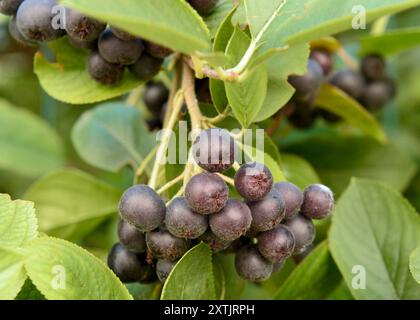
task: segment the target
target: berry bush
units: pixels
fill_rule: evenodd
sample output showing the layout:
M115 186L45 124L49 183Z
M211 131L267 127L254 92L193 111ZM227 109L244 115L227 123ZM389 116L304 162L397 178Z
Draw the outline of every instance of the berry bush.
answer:
M418 85L420 70L420 0L339 1L231 0L58 0L0 0L0 299L166 299L298 299L420 299L420 150L420 99Z

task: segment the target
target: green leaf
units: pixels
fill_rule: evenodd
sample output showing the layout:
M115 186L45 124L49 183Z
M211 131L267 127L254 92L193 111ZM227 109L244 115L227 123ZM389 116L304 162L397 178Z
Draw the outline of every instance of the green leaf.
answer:
M215 282L213 273L212 258L212 253L210 248L206 244L201 243L188 251L179 261L171 272L164 285L161 298L163 300L211 300L216 299L215 286Z
M8 195L0 194L0 245L8 247L21 247L25 245L30 241L37 237L38 233L37 220L35 215L34 204L31 202L19 200L12 201Z
M298 265L280 288L274 299L291 300L305 300L324 299L340 284L341 276L328 250L328 244L325 240L315 248L313 252Z
M216 5L216 6L208 16L204 18L204 20L210 31L211 38L215 38L221 25L226 18L234 7L235 4L233 0L219 0Z
M385 185L367 180L353 179L349 187L342 196L338 203L334 213L329 238L331 252L351 292L356 299L420 299L420 287L409 273L408 263L410 254L420 243L420 221L419 216L411 205L398 193ZM357 266L366 272L366 289L357 288L359 271L352 269Z
M46 300L44 296L42 295L29 278L27 278L22 288L19 293L16 297L15 300Z
M412 252L410 256L410 260L409 265L411 273L416 281L420 284L420 246Z
M288 82L289 75L293 74L297 74L301 75L305 73L307 68L307 61L309 54L309 45L304 43L302 44L295 45L285 50L280 51L272 56L267 62L268 80L267 94L264 103L254 121L259 122L267 119L272 116L287 103L294 94L295 90Z
M75 124L72 131L72 141L79 155L88 163L99 168L110 171L116 172L120 170L126 165L131 165L135 170L153 148L156 142L156 138L154 134L149 132L144 124L143 114L136 108L128 106L122 103L106 103L84 113Z
M419 46L420 40L420 28L407 28L403 29L391 30L382 35L372 35L360 38L360 43L361 46L360 51L360 55L365 55L373 53L382 54L380 55L387 56L399 53L406 50Z
M57 134L45 121L28 111L17 107L4 100L0 99L0 148L1 152L0 161L0 169L13 171L25 176L34 177L64 165L64 152L62 142ZM30 164L27 162L30 158Z
M135 76L126 70L125 76L120 84L114 87L108 87L97 82L91 78L86 69L86 64L88 56L88 52L71 46L67 39L64 38L50 43L49 46L56 55L56 62L50 62L44 55L39 52L35 55L34 70L38 77L41 85L46 92L55 99L71 104L86 104L99 102L120 96L139 86L143 83L136 79ZM98 7L107 7L102 4Z
M381 142L386 142L387 138L385 133L378 122L376 121L375 117L364 108L360 104L345 93L333 86L325 83L321 88L316 100L315 104L321 108L340 116L351 125L363 131L367 135Z
M13 299L17 296L23 285L26 279L26 273L24 267L24 256L16 252L11 249L0 247L0 300L9 300Z
M329 300L354 300L354 299L344 280L341 280L340 284L330 293L326 299Z
M228 300L239 299L239 298L244 290L245 289L246 281L240 277L235 270L234 257L236 257L232 254L226 255L224 254L214 255L214 268L218 268L221 270L220 279L216 279L223 284L222 290L223 292L223 300Z
M59 239L46 237L42 237L33 241L26 250L27 258L25 265L29 277L42 294L49 300L133 300L126 288L109 268L100 260L85 250L72 243Z
M257 67L243 80L239 82L226 82L225 87L228 100L231 107L236 118L239 120L243 127L248 128L260 111L266 97L268 80L267 69L265 65L262 64ZM226 51L227 54L233 57L235 63L237 63L245 52L250 42L250 40L246 34L240 29L236 27Z
M322 182L331 188L337 193L341 193L346 188L352 177L360 177L378 180L390 185L399 190L404 190L409 184L416 172L416 166L412 159L407 155L398 147L392 144L388 144L384 145L372 140L350 137L346 138L329 134L324 136L314 137L293 145L287 149L287 152L296 154L310 161L313 166L320 177Z
M281 167L287 180L288 181L296 185L300 188L303 189L312 184L320 183L321 181L311 164L304 159L298 156L289 154L283 154L282 157Z
M24 198L33 201L36 205L39 227L41 231L55 234L60 236L64 233L67 237L71 236L64 230L56 230L60 228L70 229L72 233L77 231L76 225L96 218L96 225L117 211L118 202L121 195L121 191L104 183L89 175L80 171L67 169L55 172L34 183L25 193Z
M171 0L170 3L166 0L129 0L121 2L98 0L92 0L88 1L80 0L61 0L62 4L78 10L91 16L123 29L135 35L162 45L175 51L189 54L193 54L197 51L207 51L210 47L210 41L209 32L204 22L197 12L183 0Z

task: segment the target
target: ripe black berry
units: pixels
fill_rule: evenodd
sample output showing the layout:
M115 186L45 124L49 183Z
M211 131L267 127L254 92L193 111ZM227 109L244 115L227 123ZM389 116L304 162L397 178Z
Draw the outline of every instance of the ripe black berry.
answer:
M352 97L357 100L361 97L364 91L365 86L365 82L363 78L359 73L352 70L340 70L331 78L330 83L343 91Z
M237 172L234 179L236 189L240 195L248 201L258 201L264 198L270 191L272 187L273 183L273 178L271 173L269 169L265 166L261 164L255 162L243 165L241 167Z
M52 11L53 7L57 5L56 0L25 0L19 7L16 16L18 29L26 39L39 42L54 40L64 35L65 31L58 28L54 28L52 21L55 15Z
M135 227L129 224L123 220L120 220L118 227L118 236L121 244L129 251L136 253L142 253L146 251L145 235Z
M172 50L169 49L150 41L146 41L145 44L145 51L150 55L155 58L163 59L172 54Z
M135 185L125 191L120 201L119 208L120 214L123 219L143 232L147 232L155 229L160 226L164 220L166 211L165 204L156 192L146 185Z
M225 182L218 175L211 173L202 173L192 177L186 186L185 191L185 196L189 206L194 211L201 214L211 214L222 210L228 199L229 191Z
M223 240L216 236L211 230L207 230L200 238L203 242L207 244L214 252L218 252L222 251L226 249L230 246L232 242Z
M143 100L148 110L152 113L159 116L163 106L168 99L169 95L169 92L165 86L161 83L152 83L147 85L146 89L143 96Z
M218 128L212 128L201 132L193 143L193 152L194 158L198 165L207 171L212 172L221 172L230 168L233 164L235 160L235 144L233 139L227 130Z
M159 280L163 283L165 282L169 275L172 270L176 264L176 261L158 260L156 266L156 273L158 277Z
M289 219L298 214L303 203L303 193L298 187L291 183L287 182L280 182L282 183L277 183L273 185L273 189L277 190L281 195L285 203L285 219Z
M200 102L209 104L213 104L209 83L209 78L206 78L202 79L196 79L195 82L195 88L197 99Z
M156 258L170 261L174 261L182 257L188 250L190 246L190 242L188 240L175 237L167 231L163 230L157 230L146 233L146 240L147 246L152 255Z
M35 46L37 45L36 42L31 41L25 38L18 29L17 26L16 17L14 16L10 18L9 23L9 32L12 38L17 42L25 46Z
M173 235L177 237L182 238L195 239L202 235L207 230L208 226L208 217L204 215L199 214L192 211L184 197L180 197L175 199L168 205L165 220L165 224L169 232Z
M285 221L284 224L293 234L295 238L295 247L294 254L299 254L305 251L313 242L315 238L315 227L311 219L309 219L300 214L299 214L291 219Z
M317 48L311 51L311 58L317 62L321 67L325 76L329 74L332 70L333 66L333 61L331 51L330 53L327 49Z
M273 264L266 260L259 252L255 247L251 246L245 246L240 249L236 254L235 259L235 267L238 274L243 278L250 281L256 282L260 282L265 280L269 278L273 271Z
M115 36L110 30L105 30L101 35L98 42L98 48L101 55L105 60L111 63L119 64L124 65L130 65L135 63L140 57L144 49L143 45L141 40L135 39L137 40L124 41Z
M7 15L15 15L18 9L18 8L23 1L24 0L0 0L0 13Z
M361 100L362 105L368 110L372 111L376 111L382 108L390 101L391 101L395 94L395 88L394 84L391 80L387 79L386 80L373 82L367 85L362 97Z
M304 191L304 199L303 204L301 208L301 213L310 219L324 219L330 215L334 206L334 197L332 191L327 187L323 185L318 184L314 184L307 187Z
M295 101L295 108L293 113L289 118L289 120L295 128L306 129L312 127L315 122L316 118L316 114L314 109L313 106L313 100L307 102L299 101Z
M162 59L154 58L147 54L148 53L143 53L139 59L132 65L131 64L130 69L135 76L140 80L146 81L151 79L158 74L161 68L163 61Z
M87 70L91 77L98 82L105 85L109 86L113 86L118 84L122 79L124 72L124 68L121 66L116 64L112 64L108 62L100 55L98 51L92 51L89 56L87 63Z
M365 57L362 61L361 67L361 71L363 75L367 81L376 81L381 80L385 78L385 63L384 59L380 56L375 54L371 55L369 55Z
M187 0L191 5L200 15L205 16L209 14L215 6L217 4L218 0Z
M111 25L110 29L115 36L124 41L129 41L137 39L137 37L132 35L127 32L115 27L112 27Z
M292 255L294 251L295 245L295 239L293 234L288 228L283 225L278 225L275 229L261 233L258 237L258 249L264 258L274 263L283 261Z
M209 224L212 231L216 236L225 241L232 241L237 239L246 234L250 228L252 220L251 212L248 206L244 202L237 200L233 199L229 199L224 207L221 211L210 216Z
M98 38L99 36L105 28L106 24L82 14L72 9L66 8L65 14L66 18L66 22L65 27L66 31L70 38L80 41L92 41Z
M125 283L136 282L140 280L144 275L145 267L138 258L137 254L129 251L125 249L123 245L118 243L113 246L108 256L108 265L110 269L114 271L114 272L121 281Z
M290 76L288 80L291 85L296 89L296 92L293 98L299 101L311 101L316 94L319 88L322 83L323 77L323 70L321 66L313 59L309 59L308 63L307 72L304 76Z
M252 215L252 219L251 230L255 232L260 232L270 230L277 226L281 222L285 216L285 202L279 192L272 190L266 197L261 200L256 202L252 202L248 203Z

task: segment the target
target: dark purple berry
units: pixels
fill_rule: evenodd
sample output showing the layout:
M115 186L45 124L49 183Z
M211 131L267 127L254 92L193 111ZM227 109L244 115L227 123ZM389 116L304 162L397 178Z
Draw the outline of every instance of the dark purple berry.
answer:
M288 80L290 84L294 87L296 91L294 97L294 99L299 101L308 102L312 100L317 93L322 83L323 79L323 71L320 65L315 60L311 59L308 62L307 73L302 76L290 76Z
M183 256L188 250L190 246L189 240L178 238L174 236L167 231L161 230L157 230L146 233L146 241L148 249L155 258L160 259L171 261L177 260Z
M160 282L164 283L168 277L170 273L176 264L177 263L176 261L158 260L156 266L156 273Z
M161 83L152 83L147 85L143 96L143 100L148 110L152 113L159 116L163 106L169 97L169 92L167 88Z
M194 158L198 165L208 172L221 172L231 168L235 160L235 144L233 139L227 130L218 128L212 128L201 132L197 137L193 145L193 152Z
M285 219L289 219L298 214L303 203L303 193L298 187L291 183L287 182L282 182L280 183L276 183L273 185L273 189L277 190L281 195L285 203Z
M144 49L141 41L137 39L135 40L125 41L120 39L113 34L110 30L105 30L101 35L98 42L98 48L101 55L104 59L110 63L118 64L123 65L130 65L135 63L140 57Z
M314 184L307 187L304 191L304 199L303 204L301 208L301 213L310 219L323 219L329 216L333 210L334 204L334 196L331 190L327 187L323 185L319 184Z
M5 15L15 15L20 5L24 0L0 0L0 13L4 14Z
M118 236L121 244L129 251L136 253L142 253L146 251L145 235L135 227L129 224L123 220L120 220L118 227Z
M98 51L95 50L90 53L87 63L87 70L90 76L96 81L104 85L109 86L114 86L120 83L123 77L124 73L124 68L117 64L112 64L108 62L100 55Z
M69 37L77 41L91 41L96 40L106 27L106 24L99 21L95 19L89 17L72 9L66 8L65 13L66 20L65 27L67 33Z
M315 60L321 67L323 71L324 76L326 76L331 73L331 72L333 68L333 60L331 52L326 49L318 48L311 51L311 59Z
M285 203L282 196L276 190L272 190L266 197L259 201L253 202L249 202L248 205L251 211L252 219L251 230L255 232L261 232L273 229L275 227L282 221L285 216Z
M137 254L129 251L125 249L123 245L118 243L113 246L108 256L108 264L109 268L113 271L120 280L125 283L136 282L140 280L144 275L145 270L146 266L142 264Z
M12 38L18 43L24 46L28 46L32 47L37 45L37 43L33 41L31 41L25 38L18 29L17 26L16 17L14 16L9 19L9 32Z
M91 41L77 40L69 37L68 39L70 44L76 48L81 49L97 50L97 41L96 39Z
M165 224L169 232L173 235L180 238L196 239L197 238L204 234L208 227L208 217L204 215L193 212L186 201L184 197L175 198L169 205L168 204L165 221Z
M196 79L195 83L195 87L197 98L198 101L203 103L212 104L213 104L213 102L209 85L209 78L206 78L202 79Z
M289 120L294 127L301 129L306 129L312 127L315 122L316 118L316 113L313 107L313 101L307 102L295 101L295 108L293 113L289 118Z
M346 93L350 96L357 100L361 97L364 91L365 85L365 81L361 75L361 74L352 70L340 70L331 78L330 83L340 89Z
M207 244L214 252L218 252L222 251L226 249L230 246L232 242L230 241L225 241L216 236L211 230L207 230L200 238L203 242Z
M129 41L136 40L137 38L137 37L130 34L128 32L124 31L121 29L114 27L111 26L110 29L115 36L124 41Z
M148 53L143 53L139 59L135 63L129 67L132 73L140 80L146 81L151 79L158 74L161 68L163 61L162 59L154 58L147 54Z
M199 14L203 16L207 16L213 9L216 5L218 1L219 0L187 0L190 4Z
M200 173L200 174L193 176L187 184L185 190L185 197L191 209L196 212L202 214L210 214L218 212L223 209L228 200L229 192L227 185L218 175L211 173Z
M313 250L314 249L314 245L312 244L308 246L307 246L305 250L302 252L293 256L293 261L297 264L298 264L304 260Z
M295 247L294 254L299 254L305 251L313 242L315 238L315 234L316 232L315 227L311 219L309 219L300 214L299 214L290 219L285 221L284 224L293 234L295 238Z
M252 220L252 216L249 208L244 202L237 200L233 199L229 199L224 207L221 211L210 216L209 224L212 231L217 237L225 241L232 241L237 239L246 234L250 228Z
M156 192L146 185L135 185L128 189L123 195L120 201L119 208L120 214L123 219L143 232L147 232L155 229L160 226L164 220L166 211L165 204Z
M259 252L255 247L251 246L245 246L240 249L236 254L235 259L235 267L238 274L244 279L254 282L260 282L268 279L273 271L273 264L266 260Z
M361 71L366 80L370 82L371 81L376 81L384 79L386 75L385 72L385 62L383 58L379 55L373 54L374 55L369 55L363 58L361 65Z
M367 85L362 97L361 100L362 105L369 111L376 111L382 108L389 102L390 102L395 95L395 88L394 84L391 80L387 79L387 80L373 82Z
M248 201L258 201L264 198L270 191L272 187L273 183L273 178L271 173L269 169L265 166L261 164L255 162L243 165L242 165L235 175L235 186L238 193Z
M264 258L274 263L280 262L286 259L292 255L294 251L295 245L295 239L293 234L288 228L283 225L278 225L275 229L261 233L258 237L258 249Z
M52 12L57 3L55 0L25 0L19 7L16 16L18 30L27 40L39 42L51 41L63 36L66 32L59 28L55 28L53 25L53 20L56 14Z
M172 54L172 50L169 49L150 41L146 41L145 44L145 51L151 56L155 58L162 59L163 59Z

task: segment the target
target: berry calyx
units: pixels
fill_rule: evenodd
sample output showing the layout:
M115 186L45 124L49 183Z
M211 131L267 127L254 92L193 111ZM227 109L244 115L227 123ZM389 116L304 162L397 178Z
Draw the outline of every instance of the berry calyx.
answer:
M248 201L258 201L263 199L270 191L272 187L273 183L273 178L271 173L269 169L265 166L261 164L255 162L241 166L237 172L234 179L235 187L239 194L243 197Z

